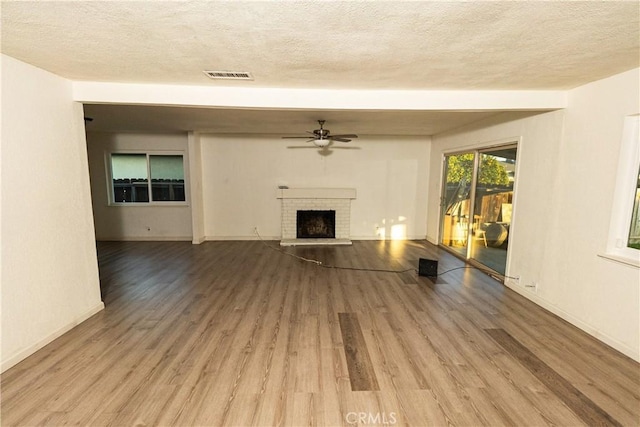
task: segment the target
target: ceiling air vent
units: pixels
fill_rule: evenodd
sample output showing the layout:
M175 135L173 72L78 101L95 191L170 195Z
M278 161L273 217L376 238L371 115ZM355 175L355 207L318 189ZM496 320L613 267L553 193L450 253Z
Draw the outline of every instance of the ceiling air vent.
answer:
M253 76L249 72L235 71L211 71L205 70L204 72L209 78L214 79L237 80L253 80Z

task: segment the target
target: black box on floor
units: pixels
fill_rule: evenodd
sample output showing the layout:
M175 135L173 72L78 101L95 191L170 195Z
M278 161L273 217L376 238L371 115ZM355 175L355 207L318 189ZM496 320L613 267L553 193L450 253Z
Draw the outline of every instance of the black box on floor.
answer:
M437 277L438 264L438 260L432 260L420 258L419 261L419 271L418 269L419 276L433 277Z

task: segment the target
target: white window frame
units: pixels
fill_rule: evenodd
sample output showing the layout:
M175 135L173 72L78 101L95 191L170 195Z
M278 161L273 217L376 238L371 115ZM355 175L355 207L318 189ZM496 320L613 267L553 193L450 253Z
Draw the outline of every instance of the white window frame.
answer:
M625 117L618 167L618 171L615 188L609 234L605 253L603 257L624 263L636 267L640 267L640 250L628 247L629 234L631 225L631 221L637 187L638 173L640 166L640 115L634 115Z
M109 206L128 206L132 207L155 206L189 206L188 176L186 160L186 152L178 150L172 151L125 150L114 150L106 153L105 160L107 172L107 181L109 200ZM147 176L149 192L149 202L119 202L115 201L115 197L113 183L112 154L135 154L146 155L147 169ZM182 156L183 162L185 201L153 201L152 197L150 161L150 156L163 156L161 155L174 156L178 155Z

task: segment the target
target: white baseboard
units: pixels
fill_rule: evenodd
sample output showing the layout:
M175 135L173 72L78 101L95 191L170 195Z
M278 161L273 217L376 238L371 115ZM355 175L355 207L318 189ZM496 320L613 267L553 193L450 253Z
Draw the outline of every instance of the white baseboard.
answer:
M204 240L209 241L238 241L256 240L260 239L256 236L205 236ZM384 240L392 240L390 239L385 239L378 236L353 236L349 239L353 241L359 240L368 241L375 240L373 241ZM412 241L410 240L425 240L425 236L408 236L400 240ZM262 240L268 241L273 240L282 240L280 236L261 236Z
M504 285L540 306L550 312L554 314L614 349L633 359L640 363L640 349L630 347L616 339L611 337L556 306L546 300L519 286L514 285L507 280Z
M244 241L259 240L258 236L206 236L205 239L207 241ZM268 241L273 240L281 240L281 236L261 236L262 240Z
M95 239L98 241L193 241L192 236L121 236L117 237L101 237Z
M0 372L4 372L37 351L42 348L73 328L99 312L105 308L104 304L101 300L101 302L66 325L53 332L42 339L26 348L19 351L2 362L1 368Z
M351 240L374 241L389 241L393 240L406 241L425 240L425 236L407 236L401 239L384 238L380 236L376 235L374 236L353 236L352 235Z

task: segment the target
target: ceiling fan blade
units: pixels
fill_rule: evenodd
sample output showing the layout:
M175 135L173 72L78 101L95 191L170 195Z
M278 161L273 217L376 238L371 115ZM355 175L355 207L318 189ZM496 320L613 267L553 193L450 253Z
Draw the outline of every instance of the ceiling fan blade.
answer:
M360 150L361 148L362 147L354 146L333 146L335 147L331 147L331 149L335 149L350 150Z
M316 147L325 148L333 145L334 141L345 143L350 142L352 138L358 138L358 135L354 134L343 134L331 135L329 130L323 127L325 120L317 120L321 128L306 132L310 136L282 136L283 139L307 139L307 142L313 142ZM294 148L293 146L288 148Z
M311 145L307 145L309 146L288 146L285 148L292 149L317 149L318 147Z
M332 139L343 138L358 138L358 135L354 134L340 134L336 135L332 135L328 136Z

